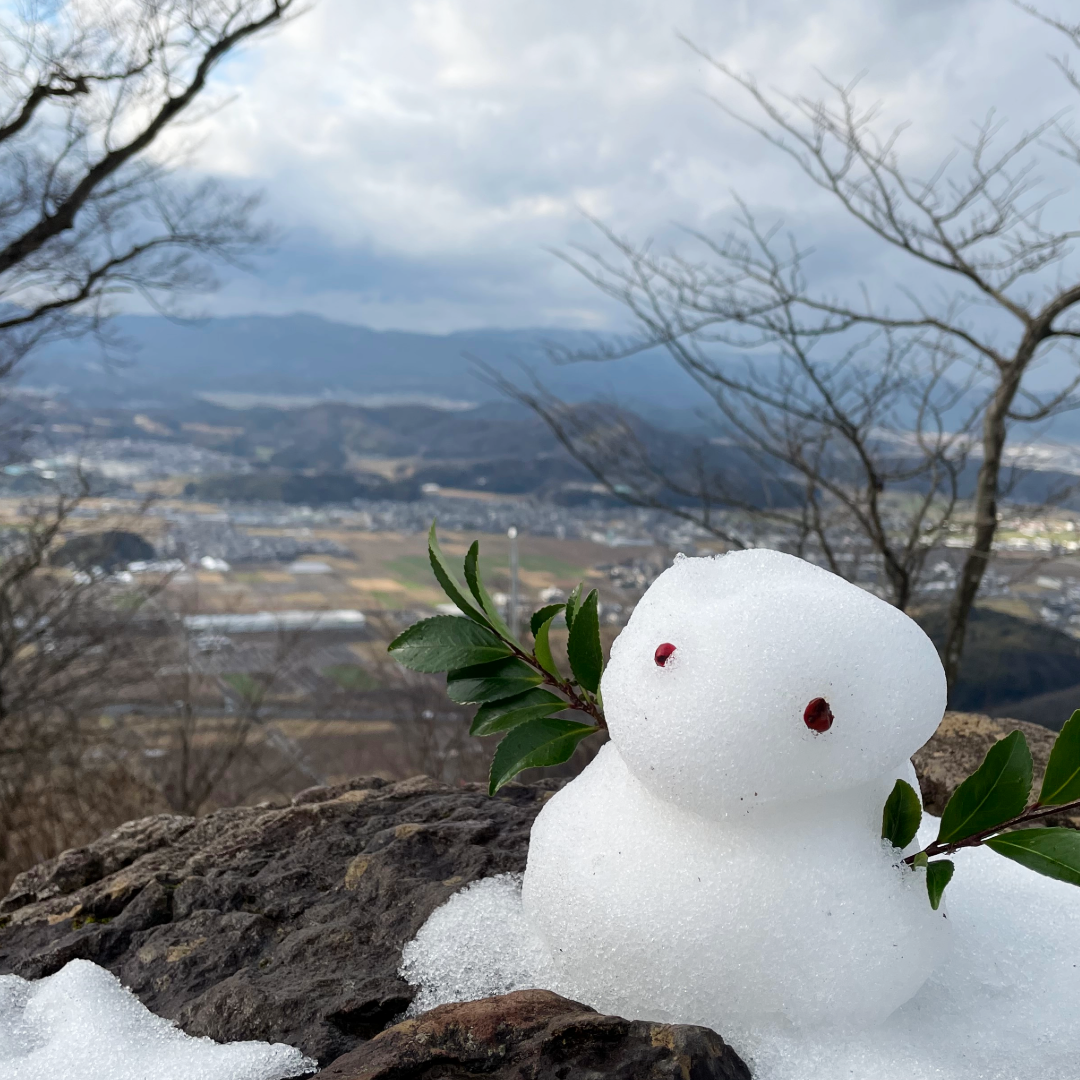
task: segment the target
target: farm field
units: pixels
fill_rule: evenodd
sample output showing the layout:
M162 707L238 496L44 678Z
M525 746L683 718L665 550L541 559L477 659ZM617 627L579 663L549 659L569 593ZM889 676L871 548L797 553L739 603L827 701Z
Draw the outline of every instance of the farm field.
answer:
M306 530L307 539L330 541L349 551L350 556L315 556L301 558L290 564L240 564L225 571L200 570L176 584L189 587L191 610L211 612L302 609L327 610L346 608L392 612L431 609L447 600L432 578L426 551L426 537L420 534L380 533L340 530ZM602 602L623 604L629 598L626 590L612 586L608 572L596 568L632 559L668 559L660 548L613 549L595 542L524 536L519 539L519 578L523 605L536 602L543 589L568 590L580 581L599 589ZM448 533L439 536L444 551L452 561L462 561L471 541L478 538L485 580L493 591L510 591L508 539L502 535L471 535ZM290 535L288 530L250 529L251 535Z

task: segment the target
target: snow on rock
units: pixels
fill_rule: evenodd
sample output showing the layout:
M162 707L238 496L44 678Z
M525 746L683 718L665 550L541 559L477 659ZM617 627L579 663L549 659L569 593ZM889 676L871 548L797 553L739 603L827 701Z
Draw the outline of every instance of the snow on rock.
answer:
M749 1065L755 1080L1008 1080L1075 1080L1080 1056L1080 1026L1075 1023L1075 1003L1080 995L1080 894L1074 886L1042 877L984 849L956 853L956 873L946 895L955 944L952 952L914 997L879 1025L865 1031L795 1028L781 1024L733 1024L716 1015L713 1026ZM541 939L523 922L519 896L513 879L506 874L460 892L434 914L407 950L406 977L423 987L425 1009L453 1000L478 998L512 989L544 988L567 994L544 959L536 972L526 970L537 954ZM509 927L521 936L506 935L504 948L474 953L477 925ZM919 841L924 845L936 835L937 820L928 816ZM448 976L459 964L471 967L467 984ZM631 1019L659 1019L647 1010ZM482 896L482 916L471 907ZM519 973L508 986L507 972ZM567 922L579 913L567 912Z
M191 1038L169 1021L153 1014L108 971L86 960L73 960L54 975L32 982L13 975L0 976L0 1080L168 1080L278 1080L307 1075L317 1070L317 1063L289 1045L254 1042L219 1044L208 1038Z
M521 901L522 874L504 874L475 882L458 892L431 914L414 939L404 946L399 974L418 991L409 1012L421 1013L445 1004L475 1000L519 990L538 989L556 990L557 979L545 943L523 913Z
M955 876L946 893L955 940L954 953L913 998L879 1028L845 1037L733 1031L730 1041L750 1065L756 1080L1015 1080L1075 1080L1080 1052L1080 1027L1075 1020L1075 1002L1080 994L1080 894L1074 886L1042 877L985 849L957 852ZM936 836L937 820L929 817L920 841L924 845Z
M520 899L522 875L508 873L475 882L457 893L431 915L414 940L404 946L401 973L410 983L421 987L409 1010L411 1016L449 1002L474 1000L519 989L547 987L555 978L547 948L523 915Z

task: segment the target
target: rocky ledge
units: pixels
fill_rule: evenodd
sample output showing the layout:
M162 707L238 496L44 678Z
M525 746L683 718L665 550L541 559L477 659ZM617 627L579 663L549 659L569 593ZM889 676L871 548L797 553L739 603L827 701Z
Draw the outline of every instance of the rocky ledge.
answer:
M436 1061L387 1072L386 1053L404 1048L422 1029L434 1040L425 1052L453 1055L470 1016L480 1025L473 1041L482 1046L495 1016L517 1034L513 1053L480 1069L485 1075L530 1076L520 1055L555 1054L563 1030L581 1032L580 1067L567 1058L565 1076L668 1076L662 1060L643 1065L646 1045L669 1047L670 1059L708 1061L669 1075L711 1077L743 1074L709 1071L730 1058L697 1029L644 1025L599 1016L583 1006L534 995L500 1006L442 1011L393 1027L412 1000L413 990L396 974L402 948L438 906L471 880L524 869L531 822L561 781L507 785L492 799L477 785L453 789L423 777L397 783L371 778L301 793L289 805L234 808L196 819L165 814L129 823L84 848L67 852L18 877L0 907L0 972L35 978L54 973L71 959L86 958L114 972L153 1012L177 1021L188 1033L222 1040L257 1039L293 1044L344 1077L435 1075ZM1020 725L1026 732L1040 770L1056 736L1034 725L950 713L935 738L914 758L928 808L938 813L958 782L975 768L993 741ZM638 1062L622 1071L595 1072L586 1062L606 1038L610 1061ZM472 1075L462 1061L450 1073Z
M319 1073L315 1080L419 1080L434 1077L486 1077L495 1080L591 1080L602 1077L614 1080L751 1080L748 1068L714 1031L703 1027L633 1021L599 1014L594 1010L547 991L531 989L469 1003L445 1005L386 1030Z
M914 756L913 760L919 779L924 806L928 812L939 815L958 784L977 769L991 746L1016 728L1023 731L1032 753L1036 791L1058 733L1038 724L1008 719L998 719L978 714L954 712L947 713L933 738ZM1080 815L1060 815L1045 819L1045 824L1080 827Z
M402 948L435 909L467 882L524 868L531 823L556 784L508 785L493 799L477 786L454 790L423 777L395 784L367 777L342 786L301 793L289 806L227 809L199 819L164 814L126 824L87 847L71 851L20 876L0 906L0 970L34 978L52 974L73 958L85 958L111 970L155 1013L177 1021L186 1032L222 1040L255 1039L293 1044L325 1065L397 1020L414 995L397 973Z

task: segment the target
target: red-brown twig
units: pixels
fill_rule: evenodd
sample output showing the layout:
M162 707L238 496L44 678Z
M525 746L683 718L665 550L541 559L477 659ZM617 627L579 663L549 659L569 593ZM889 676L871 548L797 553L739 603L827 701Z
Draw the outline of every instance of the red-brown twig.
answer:
M508 643L516 655L542 675L544 684L549 686L568 698L568 708L586 713L593 719L599 729L607 729L605 715L596 702L582 687L583 695L579 694L571 682L553 675L542 667L534 655L527 652L512 641Z
M1071 802L1053 806L1043 806L1037 803L1025 809L1023 813L997 825L954 842L942 844L935 840L923 850L905 858L904 862L911 865L919 854L924 854L929 858L950 854L959 849L982 845L987 839L1016 827L1050 816L1074 810L1080 810L1080 799Z

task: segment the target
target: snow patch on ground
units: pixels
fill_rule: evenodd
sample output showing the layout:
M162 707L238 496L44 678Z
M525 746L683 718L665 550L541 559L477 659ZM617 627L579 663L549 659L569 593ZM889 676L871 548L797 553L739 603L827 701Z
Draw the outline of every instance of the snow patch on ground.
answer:
M405 980L421 988L408 1011L413 1016L450 1001L467 1001L526 988L549 986L556 976L548 951L524 915L521 903L522 874L507 873L472 883L434 911L417 935L403 950L401 972Z
M257 1042L218 1044L208 1038L191 1038L169 1021L153 1014L108 971L86 960L73 960L54 975L32 982L13 975L0 976L0 1080L188 1080L278 1080L307 1075L317 1070L317 1063L289 1045Z
M879 1027L860 1033L796 1031L783 1027L719 1031L748 1062L756 1080L1019 1080L1076 1080L1080 1049L1080 1029L1075 1012L1080 995L1080 892L1074 886L1042 877L984 849L958 852L956 872L945 898L955 942L951 955L913 998ZM422 1008L525 988L560 990L544 945L521 911L519 876L504 875L470 885L435 912L404 952L402 974L421 989ZM937 820L926 815L919 840L924 846L937 834Z

